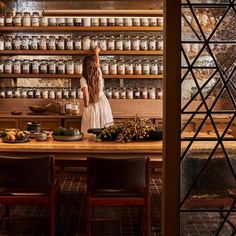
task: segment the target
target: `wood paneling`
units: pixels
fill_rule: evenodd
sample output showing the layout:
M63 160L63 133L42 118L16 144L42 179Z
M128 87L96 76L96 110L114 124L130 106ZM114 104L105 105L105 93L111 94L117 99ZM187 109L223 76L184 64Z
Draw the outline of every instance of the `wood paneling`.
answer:
M11 128L17 128L18 126L18 119L12 118L1 118L0 121L0 129Z

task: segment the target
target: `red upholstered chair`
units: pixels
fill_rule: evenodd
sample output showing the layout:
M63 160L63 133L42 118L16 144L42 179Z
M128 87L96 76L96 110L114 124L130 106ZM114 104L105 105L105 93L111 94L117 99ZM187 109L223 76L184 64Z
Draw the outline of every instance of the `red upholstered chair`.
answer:
M50 236L55 236L55 210L57 201L58 185L57 181L55 178L55 163L54 156L50 155L51 156L35 157L12 157L0 156L0 204L6 205L6 210L4 215L0 217L1 220L11 220L10 213L9 209L10 205L48 205L50 210Z
M86 226L87 236L90 236L90 225L93 220L99 220L93 218L91 213L92 207L99 206L145 206L145 221L146 235L150 236L150 204L149 181L150 157L137 157L133 158L127 157L119 157L121 158L113 157L87 157L87 190L86 199L87 203L86 212L87 213Z

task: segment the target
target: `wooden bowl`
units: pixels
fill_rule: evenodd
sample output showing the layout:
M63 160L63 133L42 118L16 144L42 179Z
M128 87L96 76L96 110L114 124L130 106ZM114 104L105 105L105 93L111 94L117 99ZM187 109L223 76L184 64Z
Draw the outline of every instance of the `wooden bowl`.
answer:
M39 113L43 113L47 111L47 107L41 106L29 106L29 108L32 112Z

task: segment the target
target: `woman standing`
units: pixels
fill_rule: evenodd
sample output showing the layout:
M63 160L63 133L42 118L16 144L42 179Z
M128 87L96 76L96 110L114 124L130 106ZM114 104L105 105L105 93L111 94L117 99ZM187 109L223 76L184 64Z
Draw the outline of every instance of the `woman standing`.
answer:
M82 122L81 131L86 133L89 128L103 128L105 124L113 122L113 118L111 108L109 102L104 93L104 80L102 77L102 73L100 67L100 63L99 54L100 50L97 46L94 51L95 51L95 56L91 55L86 56L83 61L83 70L82 74L83 76L80 80L80 85L83 92L84 108L82 118Z

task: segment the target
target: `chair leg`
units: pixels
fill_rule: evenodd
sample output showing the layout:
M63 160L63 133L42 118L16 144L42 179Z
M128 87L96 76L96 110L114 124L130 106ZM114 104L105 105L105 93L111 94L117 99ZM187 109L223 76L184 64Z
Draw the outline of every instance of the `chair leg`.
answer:
M55 234L55 204L56 203L52 202L50 204L50 236L54 236Z

